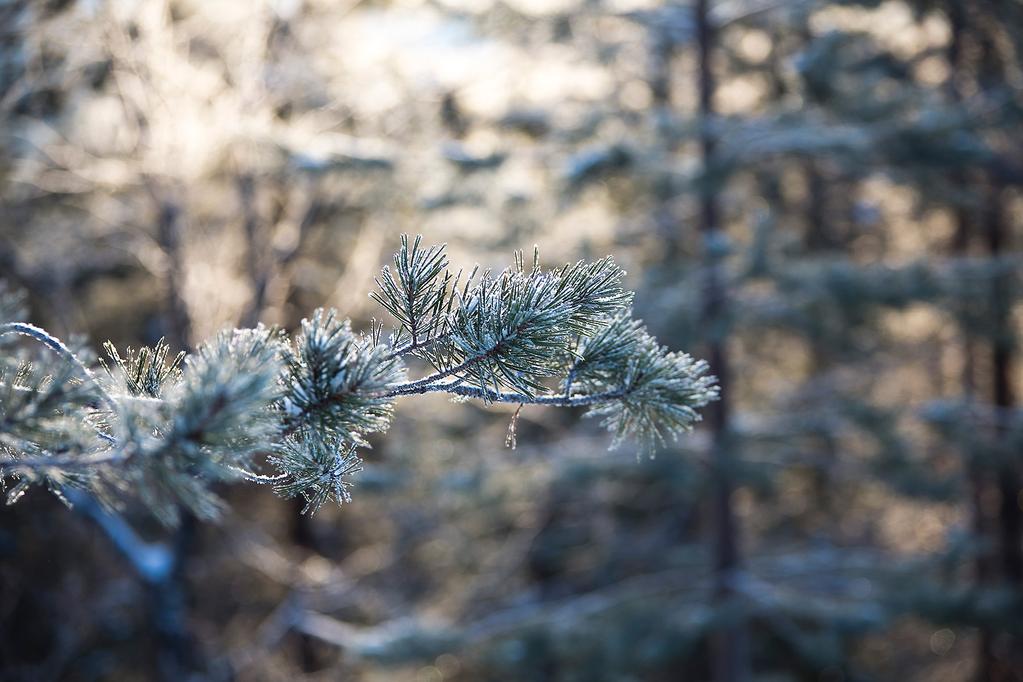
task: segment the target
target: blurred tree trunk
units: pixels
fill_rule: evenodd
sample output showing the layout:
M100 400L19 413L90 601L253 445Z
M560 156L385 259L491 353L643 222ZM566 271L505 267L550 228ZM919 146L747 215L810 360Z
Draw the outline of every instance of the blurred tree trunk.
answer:
M236 180L236 184L242 216L243 230L246 241L246 268L252 291L251 298L239 321L239 326L243 328L255 327L266 304L267 289L271 274L265 264L267 250L258 208L256 192L257 188L255 179L251 173L241 173Z
M822 170L818 161L810 158L803 166L804 175L807 185L807 193L805 210L807 225L804 242L808 255L812 258L845 246L834 234L830 217L835 214L829 210L830 205L828 188L831 180ZM839 449L834 432L828 431L815 436L813 441L818 451L814 465L811 471L814 496L814 508L826 515L830 521L840 506L834 494L834 465L839 455ZM815 336L809 339L810 350L810 373L814 380L814 395L821 389L819 385L821 377L825 377L833 367L833 355L828 343Z
M672 111L672 70L677 47L676 41L670 34L670 30L655 21L647 27L648 56L647 83L651 92L653 121L659 143L659 152L670 162L678 151ZM655 204L652 212L653 227L658 237L658 242L663 245L663 263L674 263L679 256L681 237L678 233L679 220L673 205L678 193L670 174L662 172L655 179L653 190Z
M996 409L996 438L1000 443L1006 436L1006 417L1016 402L1012 382L1014 354L1011 324L1011 285L1003 273L998 273L993 283L993 298L994 328L990 346L992 381L992 399ZM1006 456L999 463L997 477L1000 502L998 511L999 527L998 543L1004 581L1017 592L1023 588L1023 513L1020 504L1023 500L1018 463L1014 457ZM992 183L985 207L984 224L989 255L996 262L1004 254L1007 238L1004 209L1004 191L997 183ZM999 657L990 679L1000 682L1018 682L1023 679L1023 639L1012 632L1005 634L995 652Z
M169 344L176 350L192 351L192 321L183 295L185 274L181 221L181 209L177 202L162 196L158 201L158 227L157 241L164 253L166 266L164 288L165 320L165 331Z
M189 588L187 577L188 563L194 551L199 523L197 517L183 506L179 506L180 522L171 545L171 568L166 579L150 585L153 614L158 640L158 664L162 677L168 681L181 679L204 667L199 646L189 629L187 616ZM185 263L181 209L178 201L173 197L154 194L157 202L157 241L165 256L164 294L165 333L171 346L189 353L193 351L193 323L184 295Z
M991 291L992 325L990 343L991 399L996 409L995 439L1001 443L1006 437L1006 416L1015 404L1013 381L1014 349L1011 281L1006 273L996 272ZM1023 515L1019 463L1014 456L1005 456L999 461L996 476L999 503L997 513L997 542L1002 581L1018 596L1023 588ZM968 21L974 26L977 43L977 81L981 92L993 102L1003 98L1004 83L1009 82L1008 71L1019 67L1006 62L1013 56L1006 54L999 42L1001 28L998 2L986 1L968 4ZM992 172L980 188L983 211L981 220L988 253L993 267L999 268L1001 259L1012 245L1006 213L1006 185ZM1023 639L1014 632L1003 632L994 644L995 659L990 675L992 682L1023 682Z
M989 497L991 482L988 474L971 453L964 453L968 460L967 465L971 491L970 500L973 533L982 545L975 560L975 580L978 588L990 587L993 578L992 555L986 545L991 535L991 521L988 517L985 502ZM947 57L949 75L946 85L950 99L956 103L962 102L961 81L964 65L964 43L967 30L967 15L957 0L950 3L947 11L950 33ZM960 200L953 210L955 225L951 250L953 257L964 257L969 254L973 221L970 209ZM976 677L979 682L985 682L992 679L995 657L991 628L983 623L978 626L978 642L976 666ZM963 365L961 379L962 394L969 400L975 399L975 344L969 329L961 328ZM965 172L956 168L950 178L953 187L967 187L969 180Z
M320 210L319 203L311 197L298 225L298 236L291 250L277 255L272 250L272 239L276 224L269 224L259 210L259 185L252 174L245 172L238 175L235 184L241 212L243 233L245 238L245 265L251 289L251 297L239 320L240 327L253 327L262 319L268 307L268 289L272 281L283 275L287 265L297 256L310 225L314 222ZM308 553L321 554L312 525L310 515L301 513L306 503L303 498L297 497L287 501L289 520L289 538L293 545ZM297 636L296 653L302 672L311 673L323 667L314 638L301 632ZM285 278L280 296L286 301L290 291L290 285Z
M742 615L735 612L739 574L741 567L738 520L733 506L734 480L734 445L730 436L730 380L726 336L724 331L727 294L723 260L725 247L721 223L720 189L714 176L716 142L714 98L716 85L713 66L716 37L710 14L710 0L697 0L695 7L695 22L698 52L700 152L703 173L700 197L699 225L703 235L705 272L703 317L705 328L709 330L708 357L712 373L718 377L722 398L710 405L708 419L713 438L711 467L713 486L714 534L714 600L719 624L713 638L712 670L715 682L742 682L747 679L749 665L745 626Z

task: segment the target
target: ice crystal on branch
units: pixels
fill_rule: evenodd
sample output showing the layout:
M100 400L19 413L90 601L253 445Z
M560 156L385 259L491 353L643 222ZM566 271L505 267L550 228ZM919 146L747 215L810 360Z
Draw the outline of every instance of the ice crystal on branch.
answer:
M591 337L579 337L573 350L573 358L564 386L567 395L574 388L584 394L615 392L619 398L591 406L586 415L601 417L604 425L614 434L613 448L630 439L637 440L643 451L650 451L667 440L689 430L700 418L697 408L717 398L718 391L715 378L707 374L709 368L706 362L695 360L686 354L673 352L661 346L647 332L641 322L632 318L628 310L616 317Z
M49 364L42 360L34 363L25 362L11 374L0 373L0 468L0 486L5 484L5 474L9 474L14 483L7 493L8 504L16 502L31 484L41 484L54 491L65 485L81 487L85 483L72 467L63 466L65 462L73 461L104 445L89 421L76 417L95 403L95 393L76 378L76 368L66 363ZM31 461L33 466L21 466Z
M623 311L590 336L578 336L574 341L568 355L568 367L564 385L565 394L569 394L574 386L589 390L598 390L615 382L621 368L627 364L637 349L646 340L646 334L641 322L631 317L631 311Z
M67 486L81 487L112 506L123 496L134 495L165 521L173 523L182 506L205 518L215 516L223 505L210 489L211 482L241 478L271 484L280 495L305 497L307 511L349 500L349 477L362 467L355 448L367 445L366 435L388 429L398 396L439 392L480 401L586 408L614 433L614 444L636 438L645 450L689 429L700 418L697 410L718 396L706 364L660 346L630 314L632 294L623 288L624 273L610 257L544 270L535 251L529 268L518 253L513 266L498 274L450 275L444 246L425 247L404 237L393 268L384 268L373 297L393 315L397 324L390 346L379 343L380 327L361 335L333 310L318 310L302 324L297 338L263 327L222 332L189 356L172 356L166 343L121 354L108 343L104 377L93 372L89 353L73 350L43 330L23 322L0 322L0 341L6 349L16 335L39 342L32 360L4 351L0 365L0 475L12 479L11 496L16 500L30 485L43 485L58 494ZM427 358L435 372L408 381L404 356ZM18 319L21 310L16 295L0 289L0 319ZM269 475L256 472L263 462L277 471Z
M136 350L129 346L123 359L113 344L107 341L103 347L114 367L100 357L100 363L114 383L113 391L122 386L132 395L159 398L164 384L178 382L181 374L181 365L187 355L181 351L168 362L170 347L162 337L153 348L144 346Z
M298 436L289 436L279 443L270 459L271 464L288 475L272 483L276 492L285 497L303 496L307 503L303 509L304 513L315 511L331 499L338 504L351 501L347 478L362 469L362 463L356 452L356 446L345 441L335 434L304 431Z
M645 452L665 443L668 438L690 430L701 417L696 409L717 398L718 393L714 377L707 374L708 364L701 360L695 360L685 353L670 352L652 342L639 345L637 354L627 361L611 386L617 386L620 397L591 407L587 414L602 417L602 422L614 435L613 448L628 439L636 438Z
M528 397L545 390L541 379L558 375L562 368L561 360L576 336L597 333L611 317L631 303L631 294L622 288L623 272L610 257L588 264L581 261L552 271L541 271L538 254L534 252L532 268L526 270L519 254L515 266L494 277L488 273L463 297L448 323L449 330L441 348L430 357L442 372L456 374L483 392L508 387Z
M400 324L395 337L399 342L408 335L410 347L416 347L431 340L438 334L450 310L458 277L452 277L446 270L448 263L444 245L437 245L424 249L420 248L421 236L416 237L410 250L407 235L401 235L401 249L394 256L394 276L388 266L383 267L380 277L375 279L380 291L370 293L371 297L390 312Z
M251 455L276 439L280 430L279 419L274 407L281 396L279 378L284 369L283 357L285 349L282 333L261 326L253 329L222 332L186 360L179 387L170 397L174 416L170 430L166 437L168 444L203 467L245 465Z
M374 342L373 338L353 333L349 320L339 321L335 310L316 310L311 319L303 320L301 333L292 352L285 381L286 392L282 403L287 424L293 428L307 427L339 434L352 442L360 444L364 442L363 434L387 430L393 411L393 398L384 395L390 386L405 379L405 369L400 360L391 356L387 347Z

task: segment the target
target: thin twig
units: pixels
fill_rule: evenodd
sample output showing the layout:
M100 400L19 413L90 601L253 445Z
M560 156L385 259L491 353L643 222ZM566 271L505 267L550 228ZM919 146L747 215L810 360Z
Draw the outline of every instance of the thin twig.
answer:
M421 379L406 383L391 386L382 397L392 397L411 394L424 393L426 388L445 378L466 370L483 360L491 356L496 352L496 348L484 353L467 359L461 363L448 369L437 372Z
M437 336L403 346L397 348L387 355L385 359L394 359L429 346L446 338L450 333L446 333Z
M41 328L28 323L13 322L0 325L0 336L15 334L27 336L41 343L69 362L88 380L93 384L103 401L112 409L116 409L116 403L100 383L96 379L91 370L61 341Z
M37 470L51 468L58 468L62 470L69 470L82 467L87 468L99 465L124 461L129 458L129 453L111 450L88 457L70 456L34 457L7 461L0 461L0 473L22 470Z
M572 397L556 395L528 396L524 394L504 392L495 392L463 385L446 385L442 387L431 387L428 392L446 392L468 397L481 399L487 402L498 402L536 404L550 406L573 407L588 406L608 402L619 399L625 396L627 392L623 388L595 394Z

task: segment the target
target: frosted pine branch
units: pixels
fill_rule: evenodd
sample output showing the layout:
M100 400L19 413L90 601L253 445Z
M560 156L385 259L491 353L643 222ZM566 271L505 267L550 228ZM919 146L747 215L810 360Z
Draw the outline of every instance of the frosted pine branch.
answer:
M223 332L188 355L172 356L166 343L120 352L108 343L97 373L87 349L75 350L43 330L26 323L19 298L0 287L0 483L9 484L8 500L13 503L32 485L42 485L61 497L66 488L80 488L115 508L130 493L166 522L173 523L182 505L203 517L215 517L223 507L210 484L240 478L271 485L279 495L305 497L310 512L329 502L349 502L351 477L362 468L358 453L369 434L388 430L398 397L434 393L492 403L584 408L613 432L613 446L634 438L644 451L686 431L699 419L699 409L717 397L717 388L704 363L661 347L630 314L632 294L622 287L624 273L610 257L544 271L535 250L529 267L518 253L513 266L498 274L473 270L468 278L449 272L445 246L427 247L404 237L391 269L385 266L372 296L393 316L396 325L388 343L382 343L380 326L361 334L333 310L315 310L295 337L262 326ZM435 371L410 381L406 358L426 359ZM16 341L28 337L35 345Z

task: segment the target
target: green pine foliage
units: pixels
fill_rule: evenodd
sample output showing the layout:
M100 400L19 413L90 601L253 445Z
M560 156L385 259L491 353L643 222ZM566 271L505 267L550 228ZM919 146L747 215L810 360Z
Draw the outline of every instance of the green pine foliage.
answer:
M354 333L348 320L338 321L336 311L318 309L310 319L302 321L302 330L289 354L282 407L288 427L291 431L307 428L339 435L351 443L365 445L364 434L383 431L389 427L393 411L393 397L387 395L388 387L403 382L407 373L400 358L391 354L390 350L370 337Z
M17 320L24 312L16 294L2 290L0 336L4 351L0 389L0 473L13 503L32 485L43 485L59 495L66 486L84 489L114 508L130 497L137 498L162 521L174 524L183 508L203 518L216 518L224 505L211 489L213 483L242 479L269 484L284 497L304 496L308 513L328 502L349 502L351 477L362 468L357 448L368 446L366 435L388 429L399 396L437 392L494 402L585 407L613 432L615 445L634 438L644 450L690 429L699 418L698 410L718 395L706 364L659 346L630 314L632 295L622 285L624 273L610 257L543 271L536 252L528 269L519 254L514 266L497 275L472 273L458 289L459 275L450 274L444 246L425 247L404 237L394 260L395 275L385 266L373 297L393 315L397 326L385 344L379 327L360 335L333 310L316 310L295 337L263 326L222 332L191 354L172 355L166 342L121 353L108 342L100 373L93 372L88 351L75 351L42 330ZM436 370L421 379L407 380L406 356L426 358ZM12 342L19 335L38 341L42 349Z
M533 266L526 271L519 254L515 267L494 278L487 272L453 312L449 331L441 346L430 358L442 373L464 373L485 398L489 388L499 392L504 386L529 397L545 390L542 379L558 375L563 368L560 358L577 339L599 332L607 324L609 318L625 309L631 301L631 294L622 288L623 272L609 256L589 265L581 261L554 271L542 271L535 252Z
M369 295L389 311L399 324L398 338L403 339L407 333L412 347L427 342L441 331L451 310L458 277L452 278L447 270L448 260L443 246L437 245L420 250L421 236L417 235L410 250L407 235L401 235L401 249L393 257L396 279L387 266L382 269L381 276L375 280L380 290Z
M113 382L121 384L133 396L161 397L163 386L167 383L175 383L180 379L182 363L187 355L181 351L169 361L170 345L162 338L153 348L143 347L137 350L129 347L123 359L112 343L106 342L103 347L109 358L109 362L102 358L98 361Z
M313 431L304 431L298 435L285 437L275 449L270 461L277 469L288 474L273 482L274 491L285 497L303 496L307 501L303 513L314 511L330 500L339 504L351 501L348 478L362 469L362 463L356 452L356 445L335 434L328 433L324 435Z

